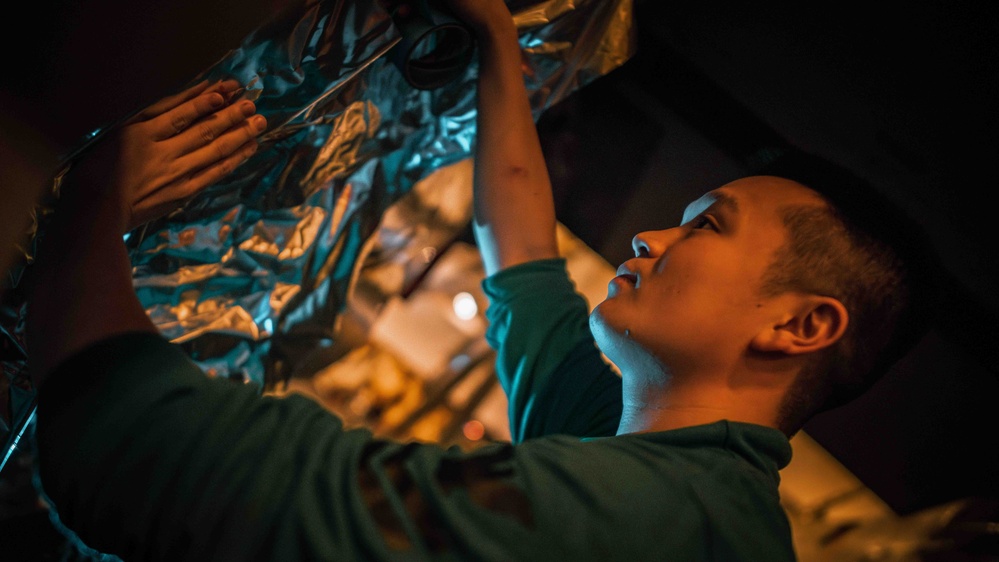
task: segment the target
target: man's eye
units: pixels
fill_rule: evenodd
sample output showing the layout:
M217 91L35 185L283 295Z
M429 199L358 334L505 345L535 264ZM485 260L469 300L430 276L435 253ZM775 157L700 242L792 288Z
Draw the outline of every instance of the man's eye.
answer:
M706 229L717 230L716 226L710 218L706 216L698 216L694 221L692 226L694 230L708 228Z

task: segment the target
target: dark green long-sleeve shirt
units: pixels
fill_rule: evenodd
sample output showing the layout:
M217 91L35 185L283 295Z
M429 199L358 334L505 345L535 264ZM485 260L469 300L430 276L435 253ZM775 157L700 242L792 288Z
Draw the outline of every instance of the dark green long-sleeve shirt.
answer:
M788 524L777 496L778 470L790 460L790 445L778 430L730 421L657 433L611 436L620 415L620 384L602 363L585 328L586 304L573 292L561 260L546 260L509 269L484 282L491 299L489 340L499 348L498 374L511 399L511 424L516 442L487 446L470 453L428 444L380 442L364 430L345 430L337 417L305 397L261 398L253 388L207 377L178 349L155 334L126 334L98 343L65 362L41 389L37 426L40 478L62 521L94 549L133 560L793 560Z

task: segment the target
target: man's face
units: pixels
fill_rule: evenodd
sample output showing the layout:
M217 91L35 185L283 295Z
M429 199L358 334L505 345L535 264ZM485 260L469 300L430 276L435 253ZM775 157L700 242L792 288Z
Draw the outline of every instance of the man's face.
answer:
M757 176L734 181L697 199L686 208L681 226L664 230L639 233L633 240L636 256L622 264L608 287L608 297L596 307L589 321L600 348L626 372L633 353L649 354L671 375L723 367L746 350L750 340L762 328L779 320L782 313L760 294L761 283L776 253L786 241L786 232L779 210L790 205L824 204L817 194L797 183L775 177Z

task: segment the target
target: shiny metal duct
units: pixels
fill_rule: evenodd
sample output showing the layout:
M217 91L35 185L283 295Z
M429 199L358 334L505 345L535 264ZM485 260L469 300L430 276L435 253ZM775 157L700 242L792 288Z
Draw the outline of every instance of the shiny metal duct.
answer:
M245 84L244 96L253 100L270 125L255 156L224 181L208 188L178 212L129 234L127 241L134 269L134 286L143 305L164 336L182 346L207 374L255 384L263 390L298 373L312 354L333 344L337 321L356 278L368 242L383 212L433 171L468 158L475 144L475 59L451 82L433 89L415 89L391 59L401 34L388 13L376 3L353 0L320 0L283 14L258 28L224 58L192 80L234 78ZM510 2L523 50L525 79L536 117L572 92L623 64L634 53L631 0L547 0L536 2ZM5 444L0 462L5 462L34 413L34 396L26 370L30 344L24 337L25 302L19 300L30 264L30 247L0 308L1 376L0 440ZM38 233L44 233L46 207L38 209ZM81 141L80 149L100 140L102 130Z

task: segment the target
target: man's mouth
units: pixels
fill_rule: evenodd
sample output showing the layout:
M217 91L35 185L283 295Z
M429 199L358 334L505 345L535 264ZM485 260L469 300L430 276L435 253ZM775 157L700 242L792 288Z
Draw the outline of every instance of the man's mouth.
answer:
M617 277L622 279L629 284L637 288L639 279L637 274L629 270L626 266L622 264L623 265L619 266L616 272Z
M608 295L612 297L617 295L620 289L624 286L629 286L632 288L637 288L639 280L637 275L629 270L623 265L617 269L615 277L610 282L608 288Z

